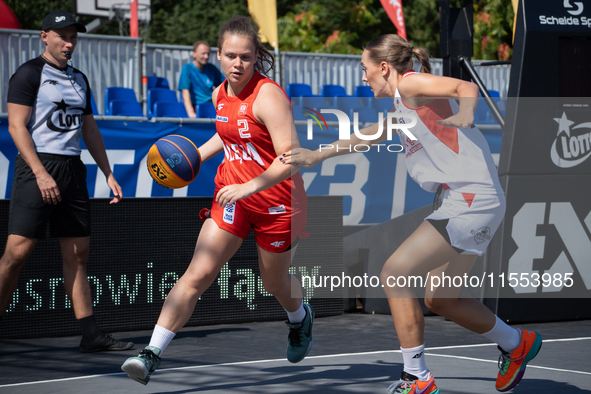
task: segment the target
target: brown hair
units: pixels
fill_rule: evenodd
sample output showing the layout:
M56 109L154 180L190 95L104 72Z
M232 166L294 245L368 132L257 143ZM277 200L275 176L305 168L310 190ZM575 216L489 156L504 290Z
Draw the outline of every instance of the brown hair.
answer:
M368 56L375 64L379 64L384 61L391 65L400 75L413 70L413 62L412 55L414 54L422 66L420 72L425 73L431 73L431 67L429 61L429 55L426 49L422 48L415 48L408 42L396 34L386 34L372 40L364 49L368 51Z
M199 45L206 45L207 47L211 47L210 46L206 41L200 40L201 41L196 41L193 45L193 51L195 52L197 49Z
M258 34L247 17L237 15L233 17L230 21L226 22L221 28L218 37L218 50L221 51L226 34L244 36L250 38L255 47L255 51L258 52L257 60L254 69L265 76L273 68L274 62L273 55L262 45Z

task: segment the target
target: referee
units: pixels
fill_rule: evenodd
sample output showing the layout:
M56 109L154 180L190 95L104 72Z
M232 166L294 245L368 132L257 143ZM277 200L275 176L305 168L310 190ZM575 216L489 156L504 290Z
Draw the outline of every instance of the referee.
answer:
M111 204L119 202L123 193L111 170L102 137L93 117L88 80L84 74L67 64L77 44L77 32L86 32L86 28L64 10L50 12L43 20L41 38L45 44L44 54L20 66L10 80L7 101L10 134L19 152L15 162L15 175L11 193L9 226L5 252L0 261L0 316L4 314L17 284L19 272L39 239L43 239L48 222L51 236L59 239L63 260L63 270L65 290L72 301L74 312L82 331L80 350L84 352L131 349L134 343L117 341L100 329L94 319L89 285L86 270L86 263L89 253L90 229L90 204L86 181L86 168L80 158L82 136L90 153L105 176L109 187L114 195Z

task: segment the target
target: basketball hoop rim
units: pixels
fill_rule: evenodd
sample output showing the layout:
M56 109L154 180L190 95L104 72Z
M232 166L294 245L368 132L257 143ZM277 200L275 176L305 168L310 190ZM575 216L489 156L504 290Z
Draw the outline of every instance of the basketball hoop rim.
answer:
M131 13L131 8L130 3L115 3L110 6L109 13L109 20L113 21L114 20L121 22L129 21L130 17L126 16ZM150 19L149 13L151 8L150 5L138 2L138 20L143 23L149 23Z

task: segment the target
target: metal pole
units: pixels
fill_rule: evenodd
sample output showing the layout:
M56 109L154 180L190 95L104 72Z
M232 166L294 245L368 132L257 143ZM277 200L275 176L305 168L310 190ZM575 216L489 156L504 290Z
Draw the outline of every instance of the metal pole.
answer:
M139 33L138 10L138 0L130 0L130 36L134 38L135 38L139 37Z
M485 101L491 110L496 119L503 130L505 125L503 116L496 104L492 99L486 87L482 81L473 67L469 60L461 56L457 59L459 63L465 71L469 74L471 78L478 86Z
M274 48L275 54L275 65L276 63L275 72L275 82L282 86L281 75L281 61L280 54L277 46Z
M141 68L142 72L141 76L142 88L142 94L141 101L144 113L147 114L147 93L148 89L147 66L147 47L146 40L142 38L141 41L141 64L142 64Z

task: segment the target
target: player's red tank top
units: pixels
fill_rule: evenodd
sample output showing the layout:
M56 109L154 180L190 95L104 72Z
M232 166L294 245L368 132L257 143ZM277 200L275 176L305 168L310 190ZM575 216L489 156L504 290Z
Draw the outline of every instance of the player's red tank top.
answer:
M254 75L246 86L237 97L229 97L226 91L228 80L224 81L218 92L216 105L216 129L223 143L225 157L218 169L215 180L216 191L229 184L240 184L245 183L263 173L270 165L277 156L269 133L265 125L258 122L253 114L253 104L262 86L267 83L276 83L255 71ZM298 212L306 209L307 202L302 176L298 173L274 186L241 200L245 207L255 212L271 214Z

